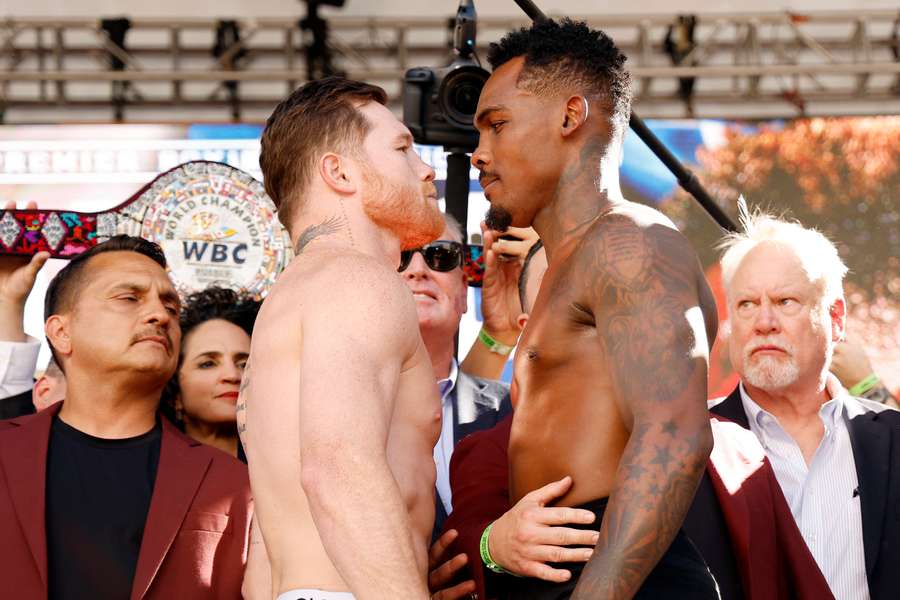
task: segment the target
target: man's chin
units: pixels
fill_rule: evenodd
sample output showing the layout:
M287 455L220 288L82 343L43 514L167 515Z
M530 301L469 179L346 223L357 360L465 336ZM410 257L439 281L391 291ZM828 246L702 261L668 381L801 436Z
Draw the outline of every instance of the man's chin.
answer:
M513 218L510 212L503 208L492 204L485 216L485 224L489 229L505 233L512 224Z
M795 365L789 362L761 361L745 368L744 379L751 385L768 392L776 392L792 386L799 379L799 373Z
M142 356L129 361L128 368L136 374L140 374L144 377L153 376L157 376L164 381L168 381L175 373L177 369L177 364L167 358L160 357Z
M419 248L439 238L444 229L444 220L439 210L435 210L426 215L422 215L421 221L417 223L411 223L400 232L401 249L404 250Z

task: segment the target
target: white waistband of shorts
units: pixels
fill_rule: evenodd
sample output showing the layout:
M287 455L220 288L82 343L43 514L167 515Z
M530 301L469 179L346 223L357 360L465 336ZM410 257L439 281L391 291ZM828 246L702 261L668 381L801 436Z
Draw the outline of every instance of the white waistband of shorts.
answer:
M334 592L312 589L297 589L281 593L276 600L355 600L353 594L346 592Z

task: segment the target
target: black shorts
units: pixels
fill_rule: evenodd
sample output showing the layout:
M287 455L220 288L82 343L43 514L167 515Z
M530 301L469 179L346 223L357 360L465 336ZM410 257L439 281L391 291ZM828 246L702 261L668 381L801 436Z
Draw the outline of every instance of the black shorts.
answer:
M638 600L716 600L720 598L716 583L699 553L683 531L679 530L671 545L648 576L634 597ZM537 579L504 577L506 593L500 597L510 600L567 600L574 591L586 563L550 563L551 567L569 570L573 574L569 581L562 583L555 583ZM575 507L593 512L596 516L595 522L588 525L571 524L566 527L600 530L608 499L604 498Z

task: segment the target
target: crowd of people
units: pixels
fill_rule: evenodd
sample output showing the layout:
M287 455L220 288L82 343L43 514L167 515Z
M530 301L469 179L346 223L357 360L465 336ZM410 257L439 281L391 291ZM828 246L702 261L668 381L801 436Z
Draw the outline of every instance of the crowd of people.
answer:
M266 187L294 244L295 257L261 304L221 286L180 298L166 274L167 259L156 243L119 235L72 259L50 282L45 302L45 335L54 358L35 382L38 342L23 331L24 303L47 256L0 257L0 452L0 585L3 597L44 598L490 599L895 599L900 576L900 414L858 347L843 344L848 309L841 287L846 268L830 240L801 224L763 214L742 214L742 231L723 238L721 262L728 318L722 324L692 246L659 211L622 199L617 172L632 96L624 57L606 35L581 23L547 20L509 34L490 50L492 74L480 96L476 120L481 142L472 157L491 207L483 227L485 274L482 292L483 330L463 361L456 360L456 335L467 304L463 230L438 208L433 170L416 155L409 131L387 108L383 89L337 76L306 83L277 107L265 126L260 160ZM707 361L712 343L725 344L741 383L726 398L707 398ZM512 386L497 380L515 347Z

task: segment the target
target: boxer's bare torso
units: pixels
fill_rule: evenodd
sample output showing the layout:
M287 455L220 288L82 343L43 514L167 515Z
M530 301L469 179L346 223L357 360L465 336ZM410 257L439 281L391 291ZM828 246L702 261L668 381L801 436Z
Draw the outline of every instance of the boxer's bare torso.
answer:
M627 201L603 214L560 245L552 256L515 358L513 398L516 408L509 449L512 503L550 482L571 474L575 484L557 503L562 506L576 506L595 499L608 497L615 488L617 471L634 424L634 409L627 398L629 390L639 390L648 396L669 394L673 386L699 376L689 361L670 356L678 332L684 332L683 324L678 322L688 308L696 307L689 316L695 341L704 347L715 338L717 319L714 301L694 253L686 241L660 213ZM675 452L663 448L657 461L675 469ZM659 427L675 427L674 423L662 423ZM706 410L701 404L693 410Z
M413 298L397 274L373 259L350 250L306 250L283 274L261 309L254 331L250 363L239 403L239 425L248 455L256 513L271 565L273 592L310 588L332 591L352 591L348 581L338 571L339 558L328 554L322 537L332 531L326 523L314 520L313 500L306 492L322 473L305 469L303 445L325 428L332 428L332 453L343 458L379 451L378 445L357 447L356 442L382 439L385 459L407 515L396 515L412 534L412 559L423 582L427 568L427 545L433 524L435 471L432 450L440 431L440 408L431 363L419 334ZM354 514L360 505L375 511L386 501L378 488L367 489L371 481L351 470L346 475L353 497L324 499L326 510ZM334 462L334 469L352 468L354 462ZM380 528L379 518L366 526ZM330 553L342 552L343 548L331 546ZM354 418L365 409L368 418Z

